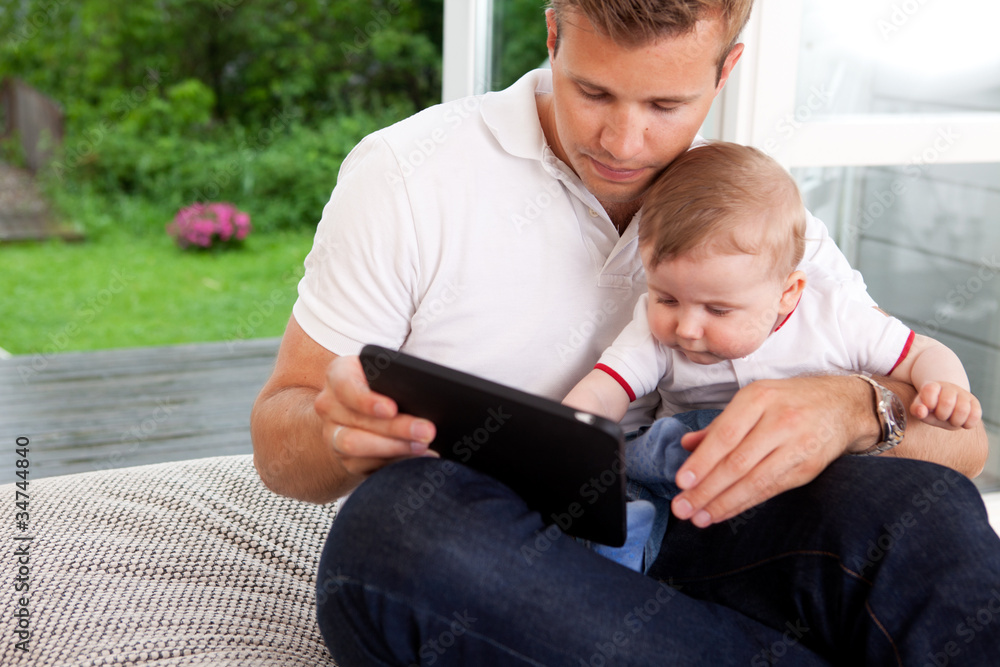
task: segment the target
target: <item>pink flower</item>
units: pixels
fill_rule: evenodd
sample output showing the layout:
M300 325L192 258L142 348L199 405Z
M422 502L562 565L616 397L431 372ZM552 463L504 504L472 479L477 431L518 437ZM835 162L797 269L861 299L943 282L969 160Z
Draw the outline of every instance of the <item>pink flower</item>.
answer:
M232 204L221 202L207 204L195 203L178 211L173 221L166 226L167 233L183 248L193 246L208 248L218 241L219 245L226 246L244 240L251 230L249 215L239 210Z

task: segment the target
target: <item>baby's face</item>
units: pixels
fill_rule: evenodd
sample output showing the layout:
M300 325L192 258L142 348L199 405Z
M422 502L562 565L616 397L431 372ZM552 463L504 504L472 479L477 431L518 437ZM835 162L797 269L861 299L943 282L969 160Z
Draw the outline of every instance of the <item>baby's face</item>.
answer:
M774 329L784 320L791 308L782 308L783 280L778 279L766 260L754 255L699 254L663 261L650 270L649 253L643 251L649 295L648 316L651 332L659 342L681 353L694 363L708 364L747 356L759 348Z

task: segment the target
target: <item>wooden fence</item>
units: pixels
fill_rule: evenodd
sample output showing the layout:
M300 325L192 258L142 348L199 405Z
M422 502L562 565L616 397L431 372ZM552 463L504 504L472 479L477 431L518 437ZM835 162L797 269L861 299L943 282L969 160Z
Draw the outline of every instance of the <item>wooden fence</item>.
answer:
M36 172L43 167L51 156L54 148L64 139L64 122L62 109L56 102L17 78L6 78L0 86L0 109L3 119L3 133L0 138L7 139L19 137L26 159L27 166L32 172Z

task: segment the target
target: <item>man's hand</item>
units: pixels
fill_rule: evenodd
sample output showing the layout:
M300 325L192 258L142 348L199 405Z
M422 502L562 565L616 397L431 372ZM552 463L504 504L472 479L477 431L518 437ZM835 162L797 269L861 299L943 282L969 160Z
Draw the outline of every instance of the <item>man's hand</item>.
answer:
M327 368L324 387L316 398L314 407L322 422L323 441L329 443L345 470L354 475L365 476L392 461L418 455L437 455L427 447L435 435L434 425L427 420L399 414L394 401L371 390L368 385L358 356L336 357Z
M358 357L339 357L321 346L306 334L292 316L284 334L273 373L259 394L251 414L251 432L254 448L254 464L263 482L275 492L309 502L326 503L344 495L361 483L368 474L392 461L409 456L429 455L426 444L434 438L434 428L429 422L399 413L394 401L370 391Z
M681 445L693 453L678 471L675 482L683 491L672 500L672 513L701 527L725 521L780 493L811 481L835 459L848 452L862 452L876 443L882 432L874 409L871 386L851 376L821 376L755 382L741 389L722 413L706 429L685 435ZM983 470L989 443L981 423L972 429L944 430L912 419L902 444L881 456L909 457L943 464L971 477ZM878 381L898 394L905 405L913 401L917 391L911 385L879 377Z
M783 491L800 486L812 480L835 459L843 454L852 439L843 427L847 422L843 409L831 400L835 390L830 383L842 382L842 378L809 377L755 382L741 389L722 413L704 430L688 434L682 439L682 446L693 452L677 473L676 482L683 492L672 500L672 512L680 519L691 519L696 526L703 527L729 519ZM866 406L873 435L879 429L868 398Z

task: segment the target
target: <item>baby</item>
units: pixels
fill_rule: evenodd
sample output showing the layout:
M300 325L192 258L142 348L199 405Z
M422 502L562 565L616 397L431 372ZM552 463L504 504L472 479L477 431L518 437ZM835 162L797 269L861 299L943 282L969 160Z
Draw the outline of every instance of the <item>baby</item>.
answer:
M647 191L639 224L639 245L649 290L637 303L633 318L589 374L573 388L563 403L619 422L632 400L658 389L661 400L659 415L675 415L687 428L665 428L659 423L626 447L626 473L667 499L678 492L672 479L687 454L679 446L680 433L703 428L717 412L696 414L689 411L723 408L739 388L759 379L787 378L807 374L864 373L891 377L913 384L919 392L909 408L914 417L944 428L972 428L983 414L958 357L940 342L915 334L900 321L848 296L835 279L810 267L810 276L798 268L805 249L806 213L794 180L780 165L755 148L720 142L695 147L678 157ZM665 527L670 504L658 503L659 537Z

